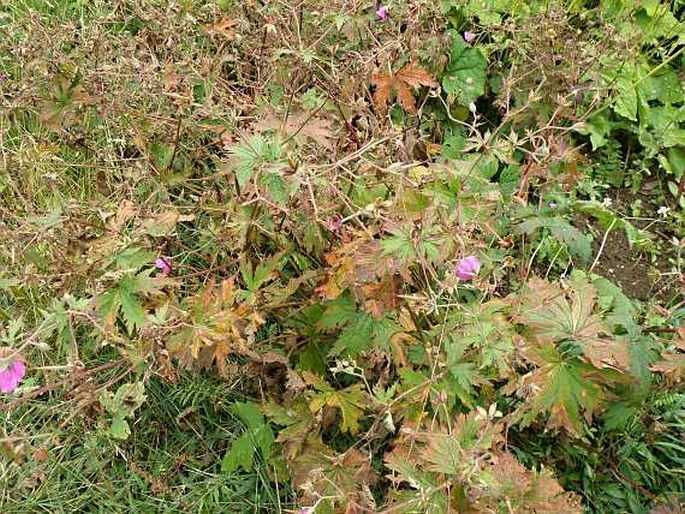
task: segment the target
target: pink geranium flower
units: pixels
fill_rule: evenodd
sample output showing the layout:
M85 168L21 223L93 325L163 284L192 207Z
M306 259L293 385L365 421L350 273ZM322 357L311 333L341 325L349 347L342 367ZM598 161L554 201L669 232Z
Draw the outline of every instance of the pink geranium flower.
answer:
M155 260L155 266L160 269L162 270L162 275L164 276L168 276L171 272L172 270L170 262L164 257L161 257Z
M376 11L377 16L380 21L384 21L388 18L389 14L389 12L388 7L384 5L380 5Z
M4 393L9 393L13 392L24 378L26 369L23 358L11 349L7 348L3 348L0 352L0 391ZM9 357L2 358L3 354Z
M471 30L464 32L463 36L465 40L467 43L471 43L475 38L475 35Z
M480 269L481 264L477 257L472 255L464 258L460 260L456 267L455 272L460 280L469 280L475 277L478 273Z

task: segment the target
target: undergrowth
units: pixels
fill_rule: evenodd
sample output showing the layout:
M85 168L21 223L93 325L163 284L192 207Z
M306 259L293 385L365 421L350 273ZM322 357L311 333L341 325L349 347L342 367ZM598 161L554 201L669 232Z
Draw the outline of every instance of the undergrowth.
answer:
M3 512L646 512L679 512L685 492L684 392L685 306L682 266L685 163L684 27L680 2L566 1L268 2L13 0L0 9L0 291L2 411L0 503ZM632 280L650 295L616 286L613 277L632 270ZM612 238L619 232L626 244L617 251ZM624 270L627 253L639 267Z

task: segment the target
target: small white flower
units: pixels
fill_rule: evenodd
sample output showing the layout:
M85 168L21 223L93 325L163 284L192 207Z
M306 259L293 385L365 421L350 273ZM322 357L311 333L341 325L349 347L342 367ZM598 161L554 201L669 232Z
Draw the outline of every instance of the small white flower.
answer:
M609 197L605 197L602 202L602 205L607 208L611 207L613 203L612 199Z
M657 210L657 214L661 216L663 218L667 217L668 213L672 210L668 207L666 206L662 206Z

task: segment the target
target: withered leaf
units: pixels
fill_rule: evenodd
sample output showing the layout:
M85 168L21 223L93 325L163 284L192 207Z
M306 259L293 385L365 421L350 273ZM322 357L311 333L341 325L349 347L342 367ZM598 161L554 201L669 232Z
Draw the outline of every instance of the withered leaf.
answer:
M277 130L289 137L302 136L310 138L322 146L329 149L333 148L332 141L334 138L334 134L331 121L307 112L290 113L285 121L270 113L264 118L256 123L253 127L258 131Z
M438 84L432 76L423 68L419 65L414 63L408 63L395 74L388 73L380 74L373 76L371 80L376 87L374 95L374 102L377 110L380 111L384 110L390 101L393 91L399 103L405 110L411 114L417 114L416 104L412 92L412 88L417 88L421 86L432 87L437 87Z
M234 39L236 36L236 29L237 21L230 18L224 17L216 24L207 26L206 29L210 34L214 34L222 36L228 39Z

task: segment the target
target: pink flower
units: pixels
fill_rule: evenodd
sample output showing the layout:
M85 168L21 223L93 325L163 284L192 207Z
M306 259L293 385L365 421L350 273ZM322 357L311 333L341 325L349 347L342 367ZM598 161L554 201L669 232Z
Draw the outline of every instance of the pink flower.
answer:
M172 270L170 262L164 257L161 257L155 260L155 266L160 269L162 270L162 275L164 276L168 276L171 272Z
M464 32L463 36L465 40L467 43L471 43L475 38L475 35L471 30Z
M336 214L328 218L327 223L327 227L330 231L335 233L339 233L342 225L342 220L340 216Z
M389 12L388 7L384 5L380 5L376 11L377 16L380 21L384 21L388 18L389 14Z
M26 369L23 358L8 348L3 348L1 354L11 355L10 357L5 359L0 359L0 391L4 393L9 393L13 392L24 378Z
M469 256L460 260L455 270L455 272L460 280L469 280L475 277L478 273L480 269L481 264L477 257L473 256Z

